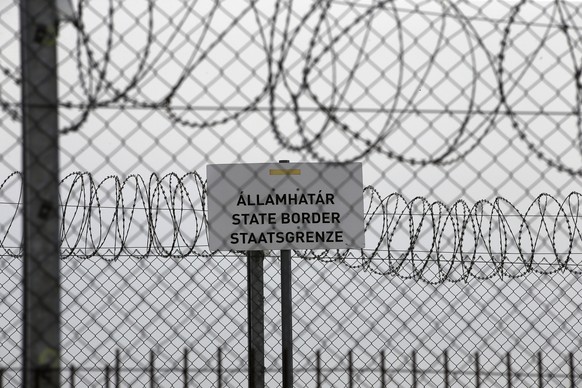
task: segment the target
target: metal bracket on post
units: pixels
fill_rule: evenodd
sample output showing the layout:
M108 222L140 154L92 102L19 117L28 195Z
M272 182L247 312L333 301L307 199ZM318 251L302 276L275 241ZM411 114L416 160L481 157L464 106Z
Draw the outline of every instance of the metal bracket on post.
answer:
M265 384L264 349L264 281L263 276L264 258L265 256L263 251L247 251L247 277L248 299L248 366L249 370L248 374L249 388L264 388Z
M55 388L60 387L60 252L58 187L59 183L58 111L56 33L58 22L55 0L20 0L21 37L22 99L24 219L23 294L23 387L38 387Z

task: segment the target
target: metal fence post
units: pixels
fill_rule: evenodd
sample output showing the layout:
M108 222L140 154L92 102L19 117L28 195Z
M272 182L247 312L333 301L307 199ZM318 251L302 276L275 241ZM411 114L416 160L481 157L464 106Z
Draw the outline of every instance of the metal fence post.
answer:
M575 388L575 371L574 356L572 352L569 352L568 360L569 364L569 374L570 384L570 388Z
M443 354L444 372L444 386L445 388L449 388L450 387L449 378L450 373L449 366L449 362L448 353L447 349L445 349Z
M322 374L321 361L321 357L320 350L317 350L316 353L316 388L321 388L322 384Z
M188 353L189 353L187 348L184 348L183 355L183 364L182 373L183 387L186 388L188 387L189 379L189 372L188 367L189 363L188 358Z
M417 368L416 355L416 351L413 350L412 352L412 356L411 360L412 364L412 386L413 388L417 388Z
M280 251L281 267L281 318L282 322L281 326L282 332L282 388L293 388L293 334L292 291L292 277L291 254L291 250L285 249ZM279 160L279 163L289 163L289 160Z
M543 356L541 351L539 351L537 355L537 366L538 388L543 388L543 363L542 358Z
M475 388L480 388L481 384L480 374L481 374L479 358L479 353L477 352L475 352L474 360L475 362Z
M248 374L249 388L263 388L265 383L264 372L264 294L263 267L265 255L263 251L247 251L247 274L248 296L248 359L249 369Z
M223 372L222 361L222 348L220 347L218 348L217 359L217 386L218 388L222 388L222 381L223 377L222 376Z
M507 386L508 388L512 388L512 378L511 361L511 357L509 351L506 356L506 363L507 383L508 385Z
M20 0L21 39L23 162L24 194L24 210L23 313L24 328L23 339L23 387L31 387L37 375L43 388L60 387L60 296L59 263L60 259L58 187L59 183L58 110L56 48L58 21L55 0Z
M354 379L353 360L353 351L354 350L350 349L348 355L348 386L349 388L353 388L354 384Z
M292 291L291 250L281 250L281 308L282 330L282 383L283 388L293 388L293 338L292 327L293 323L292 308Z
M380 360L381 388L385 388L386 386L386 372L387 374L385 363L385 352L383 349L380 353Z
M149 369L149 384L150 388L154 388L156 387L155 374L155 354L153 350L150 350Z

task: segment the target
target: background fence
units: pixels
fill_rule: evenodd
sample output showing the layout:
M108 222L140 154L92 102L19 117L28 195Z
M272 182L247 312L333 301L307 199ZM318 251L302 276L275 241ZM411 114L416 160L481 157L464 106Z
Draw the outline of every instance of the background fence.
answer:
M209 252L206 240L206 164L270 162L277 160L343 162L355 160L364 163L365 250L293 251L294 376L297 386L317 386L318 359L322 386L348 386L350 373L357 386L393 386L540 386L567 386L579 383L581 332L580 234L581 116L580 4L576 2L489 1L484 3L436 1L155 1L77 0L70 9L61 8L59 25L31 38L40 45L57 49L60 178L47 176L59 186L62 380L81 386L104 386L107 366L121 371L121 386L147 384L151 353L159 386L178 385L187 369L192 386L245 386L247 381L246 258L239 252ZM4 386L18 386L22 380L24 234L23 110L48 106L47 102L25 104L21 42L20 1L0 0L0 283L0 364ZM281 380L279 252L266 252L265 273L267 386L276 386ZM475 379L475 354L484 372L478 384ZM387 374L377 373L381 351L385 357ZM217 355L220 348L222 378L217 380Z

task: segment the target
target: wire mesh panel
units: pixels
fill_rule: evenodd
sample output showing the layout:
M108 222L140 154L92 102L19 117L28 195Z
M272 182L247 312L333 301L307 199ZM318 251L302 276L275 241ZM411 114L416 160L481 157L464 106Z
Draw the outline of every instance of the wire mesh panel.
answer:
M295 386L554 387L579 385L580 363L580 212L581 138L580 101L580 3L519 1L284 1L84 0L47 2L0 0L0 386L18 386L30 378L26 370L60 371L59 383L75 386L247 386L249 381L246 252L210 249L208 243L212 192L206 177L207 165L274 163L362 163L364 249L296 249L292 251L293 367ZM281 251L263 249L265 386L282 386ZM58 313L50 320L59 340L44 350L27 344L33 330L26 323L39 305L52 308L50 294L58 293ZM299 217L293 225L304 234L313 218ZM27 293L36 286L37 303ZM45 277L35 281L29 269Z

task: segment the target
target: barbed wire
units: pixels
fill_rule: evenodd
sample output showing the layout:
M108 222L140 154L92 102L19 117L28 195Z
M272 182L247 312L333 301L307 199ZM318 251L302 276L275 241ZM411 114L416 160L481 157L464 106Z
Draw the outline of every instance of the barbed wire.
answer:
M530 273L550 274L565 270L577 275L582 274L579 240L581 242L582 193L572 192L561 201L548 194L540 194L525 211L517 208L501 196L493 200L482 200L471 205L461 199L450 205L420 197L408 199L397 193L383 195L370 185L364 191L366 249L326 250L294 250L294 256L310 260L340 262L352 268L369 271L381 275L422 280L429 283L453 282L500 277L518 278ZM205 257L243 253L239 252L210 252L206 243L207 225L206 181L196 172L180 176L171 173L161 177L153 174L148 179L135 174L124 179L112 175L98 182L90 174L79 172L67 175L61 182L61 253L63 259L85 259L97 257L112 261L124 258L144 259L151 256L171 258ZM9 198L9 191L16 201L3 201L2 233L0 244L4 257L21 258L22 252L19 242L20 230L17 220L22 206L21 172L14 172L0 184L0 197Z
M277 0L269 8L257 1L248 1L239 13L232 14L217 1L203 5L184 1L180 10L171 15L172 26L164 25L165 34L159 34L157 19L169 16L152 0L145 0L140 24L143 38L131 42L131 50L116 51L128 44L116 28L125 9L110 2L99 4L86 0L78 0L72 30L76 32L75 47L61 46L75 62L76 76L67 72L67 81L74 89L59 102L69 123L60 130L64 133L81 130L95 110L106 108L158 110L174 124L199 130L217 126L240 119L244 114L258 110L267 112L274 139L286 150L304 152L315 160L325 162L348 162L376 153L412 165L447 165L457 162L479 146L496 125L499 116L509 118L519 137L534 155L551 167L575 176L582 176L582 170L561 159L560 152L537 140L530 121L521 119L524 114L538 117L571 116L577 120L570 133L555 121L555 126L582 149L582 120L579 107L582 94L581 65L577 56L581 25L577 17L580 5L557 0L541 5L522 0L512 5L504 3L505 15L495 18L488 16L485 7L450 1L417 3L408 1L383 0L361 3L324 0L301 7L296 2ZM238 28L249 34L249 43L263 55L263 67L249 71L253 82L260 83L255 92L244 96L246 104L229 104L228 98L206 107L212 112L207 119L197 113L203 106L184 97L186 86L203 64L210 61L218 47L229 46L232 32ZM563 97L562 109L548 111L543 103L523 106L531 76L542 83L547 69L536 64L535 57L546 50L561 59L557 63L565 68L564 79L574 86L573 95ZM445 125L456 129L438 146L425 147L423 157L402 148L393 148L388 140L406 130L406 122L414 118L426 118L426 127ZM324 144L330 136L342 136L349 140L353 153L326 155ZM0 107L13 119L20 120L17 97L1 94ZM428 110L420 90L427 90L433 96L446 84L458 91L450 97L440 96ZM16 68L1 64L2 73L19 88ZM376 118L363 132L362 121L352 117L371 114ZM526 35L533 40L534 48L528 51L519 45L520 37ZM149 83L163 78L163 84L154 95L147 92ZM171 79L162 74L168 63L179 63ZM548 95L561 93L561 86L545 82ZM209 93L212 86L196 79L198 92ZM190 28L192 16L200 19L185 41L182 32ZM135 56L131 68L121 70L128 54ZM522 63L515 70L507 58L517 55ZM426 26L413 26L412 15L421 19ZM184 48L185 56L177 59L176 47ZM424 139L415 140L424 147ZM234 55L234 62L244 50ZM458 49L451 42L462 44Z

